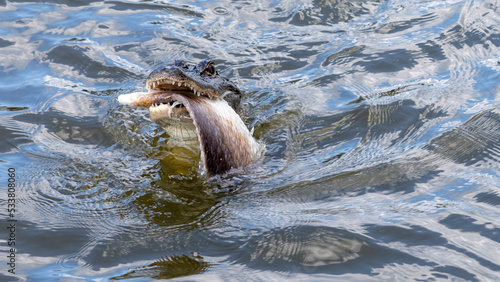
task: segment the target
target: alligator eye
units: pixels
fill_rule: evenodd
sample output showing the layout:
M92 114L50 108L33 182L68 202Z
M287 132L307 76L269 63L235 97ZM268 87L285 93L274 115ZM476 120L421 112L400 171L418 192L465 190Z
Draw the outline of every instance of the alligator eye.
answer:
M209 76L213 76L217 74L215 67L213 62L209 62L205 67L206 68L204 68L202 73L203 73Z

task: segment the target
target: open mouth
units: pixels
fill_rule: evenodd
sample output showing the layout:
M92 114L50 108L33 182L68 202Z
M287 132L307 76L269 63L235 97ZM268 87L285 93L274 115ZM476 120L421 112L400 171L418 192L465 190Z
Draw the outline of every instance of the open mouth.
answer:
M184 104L173 98L169 93L174 93L182 95L188 98L193 98L196 96L200 96L196 90L191 90L187 83L176 83L171 80L164 79L164 80L153 81L147 84L150 87L147 87L149 94L163 94L154 100L149 107L150 111L155 115L163 115L163 118L168 118L176 120L190 120L191 118Z
M169 93L173 94L174 93L184 96L189 99L205 98L212 99L215 95L208 89L203 89L194 83L188 80L169 78L157 78L153 79L151 78L146 81L146 88L150 94L164 94L156 98L149 108L152 115L157 117L161 116L162 119L169 118L174 120L191 122L191 116L183 103L168 95Z
M216 96L209 90L202 89L194 83L188 80L180 80L164 78L163 79L159 78L160 79L148 79L146 82L146 88L150 93L157 92L175 92L181 94L192 94L198 96L202 96L207 97L211 99Z

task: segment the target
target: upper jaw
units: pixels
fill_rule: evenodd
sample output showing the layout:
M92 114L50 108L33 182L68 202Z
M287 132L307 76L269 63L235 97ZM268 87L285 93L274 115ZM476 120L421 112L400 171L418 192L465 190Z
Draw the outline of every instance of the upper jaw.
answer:
M211 99L217 97L214 91L204 90L194 83L188 80L184 80L172 78L149 78L146 82L146 88L150 93L155 92L171 91L174 92L189 92L195 95L199 96L203 96L207 97Z
M240 97L241 93L237 87L226 78L218 74L212 61L203 61L193 67L182 61L176 61L173 65L163 66L158 68L151 72L146 81L146 87L149 92L164 91L170 91L174 92L183 91L187 91L197 96L206 97L210 99L220 98L224 99L226 95Z

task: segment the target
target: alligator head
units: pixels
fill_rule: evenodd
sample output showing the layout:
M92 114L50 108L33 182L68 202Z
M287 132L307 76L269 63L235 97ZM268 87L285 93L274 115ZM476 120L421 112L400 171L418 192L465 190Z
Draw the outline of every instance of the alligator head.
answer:
M160 67L151 72L146 81L146 88L150 91L186 91L191 92L198 96L203 96L211 99L218 98L222 98L230 102L234 109L237 106L241 98L241 92L234 84L225 77L218 74L212 61L202 61L193 67L181 60L176 60L173 65L165 66Z
M209 177L218 174L224 173L230 169L247 165L253 161L261 151L261 146L253 137L235 110L241 100L241 92L234 84L225 77L219 75L216 70L212 61L203 61L194 66L190 66L184 61L177 61L172 65L160 67L150 73L146 81L146 88L149 92L142 92L120 95L118 99L120 103L136 106L142 106L149 109L151 119L164 128L171 137L177 139L198 139L202 159Z

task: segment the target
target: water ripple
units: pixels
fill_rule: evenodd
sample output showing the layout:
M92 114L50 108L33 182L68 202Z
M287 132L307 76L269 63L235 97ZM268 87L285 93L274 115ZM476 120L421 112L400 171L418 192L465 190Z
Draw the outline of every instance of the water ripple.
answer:
M22 279L107 280L111 279L272 280L495 280L500 267L495 256L499 248L498 227L500 142L500 117L498 113L499 34L498 5L493 1L401 1L266 1L248 2L234 1L173 3L134 1L33 3L6 2L0 5L4 16L0 22L0 120L0 167L15 167L18 172L19 236L24 259L20 270ZM220 73L235 81L244 92L243 119L267 147L266 156L251 166L208 181L198 171L194 157L186 174L174 173L175 165L168 157L175 155L163 130L151 122L145 109L126 109L116 104L116 95L144 89L144 79L155 66L177 59L191 61L214 59Z

